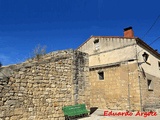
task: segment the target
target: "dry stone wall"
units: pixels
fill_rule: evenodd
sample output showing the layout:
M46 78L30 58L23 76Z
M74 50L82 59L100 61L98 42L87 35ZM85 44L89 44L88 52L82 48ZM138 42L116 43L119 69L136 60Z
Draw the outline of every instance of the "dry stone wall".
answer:
M50 53L44 56L37 60L30 60L21 64L13 65L6 67L2 67L0 71L0 120L64 120L64 115L62 111L62 107L68 105L72 105L78 103L85 103L89 108L89 93L90 95L88 76L88 58L87 54L78 51L70 50L59 51Z

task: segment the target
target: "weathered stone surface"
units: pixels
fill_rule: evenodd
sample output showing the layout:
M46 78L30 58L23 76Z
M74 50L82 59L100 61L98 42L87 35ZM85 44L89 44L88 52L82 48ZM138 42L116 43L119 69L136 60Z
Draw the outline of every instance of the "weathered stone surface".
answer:
M99 76L98 75L99 69L95 69L91 70L90 73L89 77L91 86L91 95L90 99L91 99L90 103L93 107L95 106L99 106L97 107L102 108L106 107L106 109L126 110L130 109L135 110L140 110L140 102L139 95L140 97L139 87L138 89L139 84L137 80L138 76L138 71L136 71L137 67L137 65L136 64L124 65L126 64L118 66L114 66L105 68L101 68L100 70L104 71L104 80L99 80ZM127 71L130 71L130 74L125 74L129 72ZM132 80L132 85L131 83Z
M86 86L88 81L87 74L84 74L84 72L87 73L88 65L88 60L87 56L81 56L81 52L70 50L66 50L64 51L58 51L48 54L44 56L38 61L34 60L30 60L24 63L16 65L8 66L8 69L11 69L13 72L8 80L2 78L0 82L0 119L11 120L64 120L64 115L62 111L62 107L66 105L72 105L76 103L82 103L86 102L89 106L88 98L89 94L89 87ZM74 94L78 94L75 100L74 98ZM80 90L78 91L74 91L75 87ZM74 85L73 79L77 81ZM86 62L80 62L84 60ZM80 69L83 68L85 69Z

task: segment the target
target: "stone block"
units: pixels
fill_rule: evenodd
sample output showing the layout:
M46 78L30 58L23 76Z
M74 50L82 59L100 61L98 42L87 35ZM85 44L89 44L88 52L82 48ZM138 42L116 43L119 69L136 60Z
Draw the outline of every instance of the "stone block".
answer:
M19 102L16 100L7 100L4 104L9 106L14 105L15 105Z
M17 116L12 116L11 115L10 120L18 120L20 118Z
M36 116L31 116L27 119L30 120L35 120Z
M33 78L36 80L42 80L44 78L41 76L37 76Z
M14 111L15 116L17 114L23 114L23 109L21 108L15 108Z

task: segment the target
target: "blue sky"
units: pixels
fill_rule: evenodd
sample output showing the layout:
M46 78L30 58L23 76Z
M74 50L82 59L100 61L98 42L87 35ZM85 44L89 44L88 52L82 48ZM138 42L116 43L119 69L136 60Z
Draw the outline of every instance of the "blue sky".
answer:
M123 36L123 28L130 26L132 26L136 37L142 38L146 32L151 26L156 19L160 14L160 7L159 9L160 1L158 0L106 0L0 0L0 60L3 65L13 64L25 61L25 60L31 56L33 50L38 44L47 46L47 52L49 52L57 50L73 48L74 49L76 48L92 35L119 36ZM155 39L160 36L160 18L151 30L143 39L147 44L151 43ZM160 39L150 46L160 51Z

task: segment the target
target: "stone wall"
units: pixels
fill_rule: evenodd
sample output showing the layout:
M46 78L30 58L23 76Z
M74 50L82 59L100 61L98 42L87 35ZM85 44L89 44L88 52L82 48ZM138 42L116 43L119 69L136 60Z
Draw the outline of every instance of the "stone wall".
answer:
M132 62L126 62L113 65L109 65L98 67L97 67L90 69L90 72L89 79L91 83L91 99L90 103L92 107L96 107L96 106L103 109L120 110L140 110L140 92L138 78L138 69L137 65L134 61ZM104 80L99 80L99 76L98 73L99 71L103 71L104 73Z
M90 95L88 76L88 56L84 53L78 51L70 50L65 50L63 51L59 51L50 53L44 56L37 60L36 59L32 60L19 64L1 68L0 73L0 120L64 120L64 115L62 111L62 107L68 105L73 105L76 103L85 103L89 108L89 93ZM4 72L8 70L10 72Z
M160 109L160 87L159 89L160 83L160 78L154 76L147 73L146 74L144 70L143 73L141 70L140 74L141 88L142 100L142 104L143 110L147 111L150 110ZM151 87L151 89L149 89L147 80L152 80Z

